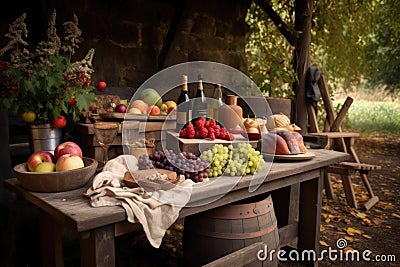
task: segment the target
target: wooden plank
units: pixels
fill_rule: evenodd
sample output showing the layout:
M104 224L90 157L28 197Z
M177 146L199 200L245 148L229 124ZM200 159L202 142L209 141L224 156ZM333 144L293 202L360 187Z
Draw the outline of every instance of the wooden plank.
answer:
M330 131L334 132L339 130L341 126L341 124L347 113L353 101L353 100L351 97L347 97L342 107L337 116L333 122L330 126Z
M49 215L44 212L41 212L40 217L40 230L41 242L42 262L42 266L47 267L60 267L64 266L63 252L62 243L62 236L61 238L62 229Z
M379 202L379 200L378 196L374 196L372 197L363 205L363 209L366 210L368 210L372 208L375 204Z
M326 112L326 119L328 126L329 127L334 121L334 117L335 117L333 105L330 96L324 75L321 75L321 76L318 82L318 87L319 85L322 101L323 99L324 108ZM329 128L325 127L323 131L324 132L329 132L330 130Z
M218 259L203 266L204 267L214 267L237 266L244 266L253 262L258 261L257 257L257 253L261 250L265 250L265 248L267 245L263 242L259 242L252 244L234 252Z
M115 232L114 225L108 225L81 234L80 241L81 262L81 266L96 267L111 267L115 266L115 255L114 234Z
M360 133L352 132L322 132L318 133L309 133L309 135L326 137L331 139L342 138L355 138L360 137Z
M341 176L343 187L348 205L353 208L358 208L357 202L355 196L352 183L351 177L348 171L342 174L341 175Z
M368 164L364 163L350 162L343 162L339 163L339 167L340 166L353 169L356 170L381 170L381 166L377 165Z
M298 224L296 221L295 223L289 224L283 227L279 228L279 237L280 245L281 247L285 246L289 244L294 240L297 239L298 233Z
M322 177L318 179L309 180L302 183L301 182L300 191L299 224L298 225L298 249L300 252L304 250L311 250L315 251L318 256L319 250L319 244L320 230L319 228L321 220L322 193L322 178L324 174L324 170L323 169L318 177ZM318 261L313 262L307 262L308 264L316 266L318 265Z
M309 133L316 133L320 132L318 124L318 121L314 107L312 105L308 104L307 107L308 116L309 124Z

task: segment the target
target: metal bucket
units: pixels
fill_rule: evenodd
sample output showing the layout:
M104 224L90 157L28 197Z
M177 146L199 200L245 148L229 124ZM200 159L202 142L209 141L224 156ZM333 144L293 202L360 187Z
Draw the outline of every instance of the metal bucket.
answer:
M63 130L61 129L51 127L50 124L44 124L42 125L34 125L30 126L29 139L29 144L31 153L42 151L47 151L53 153L57 145L63 141Z

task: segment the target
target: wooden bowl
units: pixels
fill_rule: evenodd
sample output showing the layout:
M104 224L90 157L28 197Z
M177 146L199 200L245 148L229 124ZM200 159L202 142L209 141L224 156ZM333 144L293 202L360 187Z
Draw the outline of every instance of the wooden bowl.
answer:
M51 172L47 173L35 172L30 172L27 167L27 163L23 163L15 166L13 170L15 175L17 179L21 184L24 188L30 191L41 192L59 192L71 190L76 189L82 187L87 184L91 177L95 174L98 164L96 160L89 158L83 158L84 164L85 166L81 168L67 171Z

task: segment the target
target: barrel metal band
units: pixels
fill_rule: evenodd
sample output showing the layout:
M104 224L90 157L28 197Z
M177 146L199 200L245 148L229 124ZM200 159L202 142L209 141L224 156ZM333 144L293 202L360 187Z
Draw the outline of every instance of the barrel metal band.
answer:
M277 225L276 220L272 225L266 228L259 231L248 233L224 233L214 232L202 231L198 231L197 234L210 237L222 239L237 240L243 239L247 239L259 237L270 233L277 229Z

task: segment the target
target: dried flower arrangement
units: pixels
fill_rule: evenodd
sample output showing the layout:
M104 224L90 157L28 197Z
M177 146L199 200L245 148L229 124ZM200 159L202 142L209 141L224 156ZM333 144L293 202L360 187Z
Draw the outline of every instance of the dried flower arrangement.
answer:
M83 111L88 111L91 105L95 103L95 98L93 88L91 84L91 75L94 71L92 64L94 49L90 49L84 59L76 62L69 62L82 40L81 31L78 27L78 20L75 14L73 21L64 22L64 35L62 43L56 31L56 10L51 17L47 33L47 40L38 43L33 54L28 49L27 37L28 32L25 22L26 14L21 15L9 28L9 32L4 36L10 40L6 46L0 50L0 56L3 60L0 64L0 108L9 109L12 114L23 114L22 118L27 122L34 124L50 123L59 118L73 122L78 120ZM56 127L62 127L66 123L52 123ZM5 59L6 53L9 58Z

